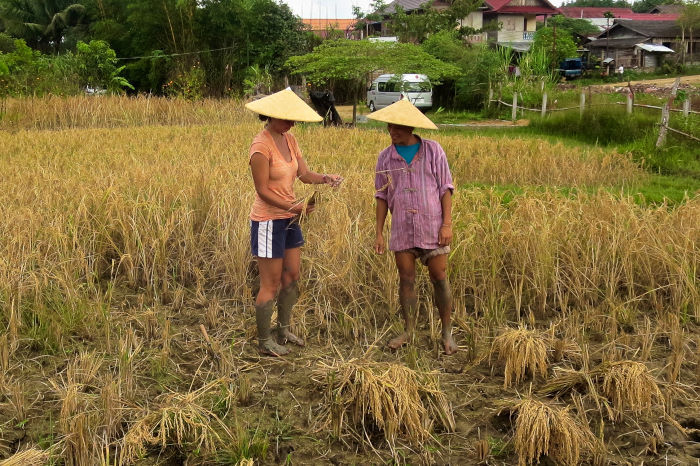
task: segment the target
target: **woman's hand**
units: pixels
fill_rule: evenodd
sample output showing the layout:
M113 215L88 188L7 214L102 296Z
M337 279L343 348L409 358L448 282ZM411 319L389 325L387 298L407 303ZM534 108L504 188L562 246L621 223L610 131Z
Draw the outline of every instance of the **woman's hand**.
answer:
M438 241L440 247L450 245L453 237L452 228L450 224L444 224L439 228Z
M297 215L307 215L311 213L315 209L315 204L307 204L304 200L292 206L289 211Z
M375 240L374 247L374 252L377 254L383 254L385 249L385 241L382 233L378 233Z
M339 187L343 180L344 179L340 176L336 174L324 174L323 177L323 183L327 184L332 187L336 188Z

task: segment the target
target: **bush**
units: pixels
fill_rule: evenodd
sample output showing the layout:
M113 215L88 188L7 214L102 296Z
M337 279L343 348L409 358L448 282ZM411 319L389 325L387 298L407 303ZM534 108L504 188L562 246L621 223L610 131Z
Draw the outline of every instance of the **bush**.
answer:
M190 69L178 74L170 81L163 86L165 95L171 97L182 98L190 100L197 100L202 98L204 94L206 76L204 70L196 64Z
M107 42L100 40L93 40L87 43L78 40L77 47L77 53L75 57L76 68L81 80L81 87L102 88L114 93L121 92L124 87L134 89L128 81L119 75L124 70L125 66L117 67L116 52L112 50Z
M88 44L79 41L76 55L70 52L57 56L43 54L29 47L24 40L18 39L13 41L11 52L5 53L0 52L0 96L40 96L48 94L61 95L76 95L87 85L104 88L112 92L119 92L125 87L133 88L120 74L124 67L116 67L116 54L105 41L92 41ZM9 51L9 46L0 37L0 47Z
M39 96L51 93L60 95L75 94L79 90L76 84L76 76L72 63L74 56L70 53L55 57L43 55L27 46L24 40L18 39L13 42L13 51L9 53L0 53L0 96L17 96L34 95Z

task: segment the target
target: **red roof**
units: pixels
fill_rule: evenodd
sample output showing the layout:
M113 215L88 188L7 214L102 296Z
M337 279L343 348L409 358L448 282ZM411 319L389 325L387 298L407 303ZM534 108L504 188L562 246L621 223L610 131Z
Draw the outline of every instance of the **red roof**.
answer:
M542 4L538 6L524 6L508 5L512 0L485 0L486 5L490 7L489 11L501 13L516 13L539 14L553 14L558 12L557 8L547 0L540 0Z
M355 19L302 19L303 23L309 26L312 31L323 31L329 28L331 29L340 30L344 31L353 26L356 21Z
M675 20L679 18L679 14L661 14L639 13L632 13L623 15L616 17L623 19L646 20L667 21L671 21Z
M498 10L498 13L528 14L542 15L545 14L553 14L558 13L556 9L552 9L545 6L506 6Z
M628 8L617 8L595 7L577 7L562 6L559 9L564 16L571 18L583 18L587 19L592 18L604 18L606 12L610 12L616 17L624 17L620 15L634 14L632 10Z

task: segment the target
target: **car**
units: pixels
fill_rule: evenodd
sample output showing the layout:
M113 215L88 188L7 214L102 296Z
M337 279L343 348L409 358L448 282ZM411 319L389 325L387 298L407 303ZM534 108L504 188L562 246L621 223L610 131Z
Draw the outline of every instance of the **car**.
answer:
M384 74L374 80L367 92L367 105L372 112L392 104L402 99L406 98L417 107L422 110L426 110L432 108L432 86L427 76L422 74L404 74L400 75L390 74Z
M583 68L583 63L581 58L567 58L561 61L560 66L558 70L560 76L568 80L574 79L582 76L584 67Z

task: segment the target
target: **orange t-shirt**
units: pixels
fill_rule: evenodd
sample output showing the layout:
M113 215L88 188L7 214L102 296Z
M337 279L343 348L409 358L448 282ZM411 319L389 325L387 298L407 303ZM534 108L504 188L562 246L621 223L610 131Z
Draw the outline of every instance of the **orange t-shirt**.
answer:
M298 170L298 160L302 155L294 136L288 132L283 134L290 150L291 161L286 161L278 149L269 132L265 129L255 137L251 145L249 153L249 159L256 153L260 153L268 159L270 165L268 187L271 191L283 199L289 201L295 201L293 186ZM295 214L271 205L264 201L256 192L249 219L256 221L265 221L275 219L292 218Z

